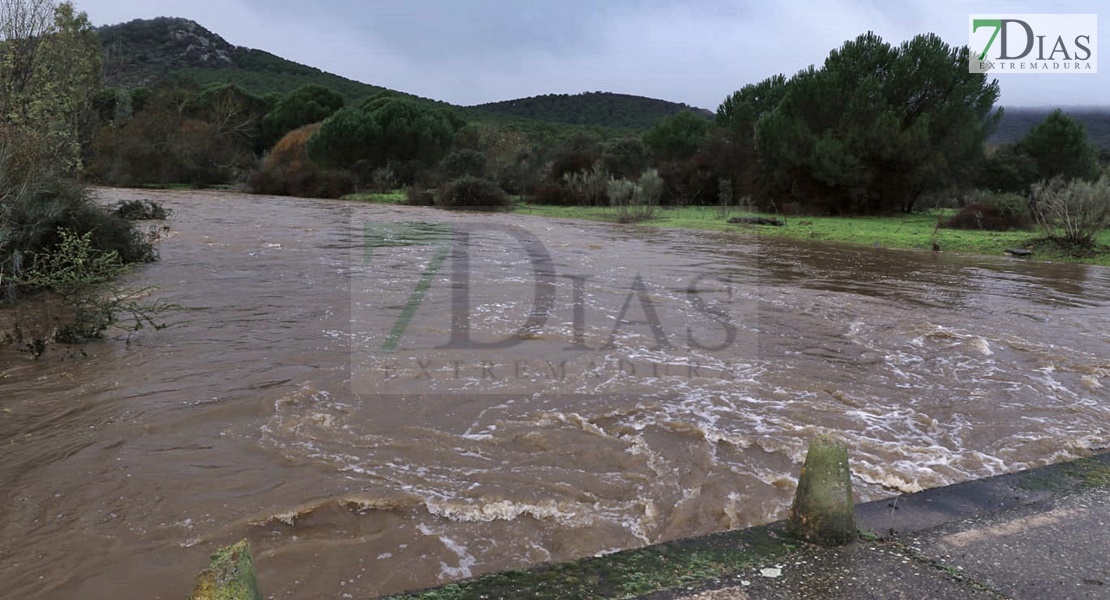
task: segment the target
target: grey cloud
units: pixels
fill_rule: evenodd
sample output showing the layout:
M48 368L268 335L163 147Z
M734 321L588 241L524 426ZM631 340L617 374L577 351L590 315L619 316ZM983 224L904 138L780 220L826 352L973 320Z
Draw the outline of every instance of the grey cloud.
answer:
M190 17L236 44L252 46L358 80L461 104L479 103L547 93L571 93L599 90L652 96L713 109L732 91L777 73L791 75L813 63L821 63L830 50L870 29L897 44L919 33L936 32L951 45L967 44L967 13L1028 12L1097 13L1102 3L1095 0L1070 0L1045 3L979 0L973 6L962 0L908 0L898 3L875 0L780 1L726 0L350 0L133 0L74 0L99 24L160 15ZM1110 95L1108 75L1080 76L1001 75L1004 105L1103 104ZM1104 59L1110 52L1104 43Z

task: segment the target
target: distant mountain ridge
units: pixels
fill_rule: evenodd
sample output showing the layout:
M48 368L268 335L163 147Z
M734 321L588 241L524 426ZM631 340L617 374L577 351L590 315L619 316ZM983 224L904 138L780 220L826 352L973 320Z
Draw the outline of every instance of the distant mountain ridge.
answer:
M996 144L1016 142L1022 138L1035 126L1046 119L1057 107L1048 107L1030 108L1026 107L1011 107L1006 109L995 133L989 141ZM1067 114L1084 125L1089 139L1102 150L1110 152L1110 108L1102 107L1061 107Z
M475 111L503 116L578 125L587 125L642 129L648 129L661 119L683 111L692 111L711 117L714 113L707 110L689 106L685 104L638 96L603 92L588 92L574 95L564 94L552 94L478 105L473 107Z
M194 21L182 18L160 17L148 20L138 19L125 23L97 28L105 53L105 85L109 87L133 87L150 86L169 77L183 77L204 86L213 83L232 83L259 95L275 92L285 94L305 84L318 84L334 89L351 101L356 101L388 88L356 81L288 60L264 51L234 45ZM575 95L556 94L457 108L459 112L476 118L509 121L530 121L620 129L648 129L660 119L684 110L695 110L711 116L709 111L674 102L624 94L595 92Z
M149 20L138 19L121 24L97 28L105 53L106 85L110 87L130 87L149 86L167 77L178 75L205 85L211 83L234 83L257 94L273 92L287 93L307 83L317 83L331 88L351 99L368 96L385 88L355 81L287 60L266 52L233 45L194 21L178 18L161 17Z

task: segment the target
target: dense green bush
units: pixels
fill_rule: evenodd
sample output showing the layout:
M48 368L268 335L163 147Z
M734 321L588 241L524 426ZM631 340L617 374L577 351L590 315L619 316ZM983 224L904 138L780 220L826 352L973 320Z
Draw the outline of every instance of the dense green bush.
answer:
M487 163L486 158L481 152L471 149L459 149L451 152L444 157L440 164L440 173L444 178L451 180L466 176L481 178L486 176Z
M1031 184L1038 179L1037 170L1037 161L1026 153L1021 147L1013 144L1006 144L999 147L989 154L983 164L977 181L978 187L995 192L1010 192L1023 194L1027 192Z
M455 180L441 187L438 191L436 197L436 206L442 208L464 210L493 211L506 210L512 208L512 201L497 184L488 180L467 176Z
M1009 193L994 194L986 193L977 193L969 201L956 215L942 223L942 227L957 229L1002 231L1030 229L1032 225L1032 219L1026 199L1020 195Z

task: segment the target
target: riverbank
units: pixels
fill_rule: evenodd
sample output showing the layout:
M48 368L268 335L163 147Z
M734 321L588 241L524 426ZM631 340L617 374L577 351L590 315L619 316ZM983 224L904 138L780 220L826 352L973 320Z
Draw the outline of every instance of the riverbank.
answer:
M600 598L658 600L739 600L767 598L819 599L824 598L1107 598L1110 574L1104 558L1110 549L1110 531L1103 525L1110 516L1110 453L1040 468L968 482L858 505L856 511L862 540L844 547L830 549L792 542L784 534L783 522L537 568L492 575L417 593L389 596L388 600L463 600L485 598Z
M764 237L819 241L860 246L933 251L935 244L941 251L1005 257L1009 249L1032 249L1031 259L1110 266L1110 229L1099 236L1102 252L1078 258L1060 250L1043 238L1038 231L1019 231L999 232L937 228L938 222L955 214L955 210L942 210L923 213L882 217L796 217L784 218L774 215L752 215L736 211L721 212L717 207L702 206L660 209L654 218L641 222L637 226L676 228L716 231L739 231ZM606 208L518 205L517 212L555 218L569 218L615 222L613 210ZM758 216L781 219L784 226L729 224L728 219L737 216Z
M940 251L1004 257L1010 249L1030 250L1032 255L1020 259L1110 266L1110 230L1104 231L1098 239L1103 251L1083 257L1074 256L1057 248L1037 231L1011 231L1005 232L938 228L939 222L955 214L955 209L943 209L914 214L879 217L783 217L776 215L753 215L735 210L723 211L716 206L661 207L652 219L641 222L635 226L734 232L739 231L764 237L819 241L860 246L931 251L937 246ZM547 217L617 223L615 210L605 207L572 207L526 204L516 204L516 213ZM401 191L381 194L357 194L343 198L352 201L387 204L402 204L406 198ZM759 216L782 220L783 227L727 223L728 219L736 216Z

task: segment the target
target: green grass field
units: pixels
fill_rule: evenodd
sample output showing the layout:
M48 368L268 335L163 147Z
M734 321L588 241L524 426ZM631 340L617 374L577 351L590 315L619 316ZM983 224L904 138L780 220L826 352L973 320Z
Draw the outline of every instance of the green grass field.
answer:
M1002 232L947 229L937 227L939 221L955 212L951 211L882 217L789 217L784 227L727 224L727 218L734 216L756 216L734 211L722 217L717 207L684 207L659 210L655 218L637 224L644 226L742 232L758 236L827 241L865 246L914 249L932 249L934 241L943 251L987 255L1003 255L1006 249L1032 247L1036 259L1110 266L1110 230L1103 232L1099 238L1103 251L1093 256L1075 257L1059 250L1051 243L1044 241L1039 231L1020 231ZM615 212L608 208L562 207L530 205L518 205L516 212L556 218L571 218L615 222Z
M953 210L883 217L788 217L783 227L728 224L727 219L734 216L755 216L735 210L723 215L717 207L709 206L660 208L654 218L634 225L639 226L739 232L766 237L813 240L877 247L914 249L932 249L934 241L945 252L952 252L999 256L1011 248L1031 248L1034 252L1034 259L1110 266L1110 230L1104 231L1099 238L1103 251L1090 256L1076 257L1057 249L1053 244L1042 239L1041 232L1032 230L1003 232L948 229L936 227L941 219L954 214ZM566 207L517 203L515 213L554 218L579 219L613 223L617 222L615 210L605 207ZM405 200L404 192L397 191L385 194L355 194L344 198L352 201L398 204Z

